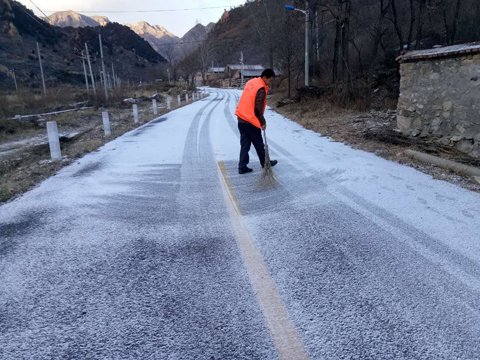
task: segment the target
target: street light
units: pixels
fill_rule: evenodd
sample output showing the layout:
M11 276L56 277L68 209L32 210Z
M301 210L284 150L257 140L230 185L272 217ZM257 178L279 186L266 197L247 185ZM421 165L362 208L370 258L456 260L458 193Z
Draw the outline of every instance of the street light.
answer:
M298 11L304 14L305 16L305 86L308 87L309 85L309 30L309 5L308 0L306 0L305 10L299 9L292 5L284 5L284 8L288 11Z

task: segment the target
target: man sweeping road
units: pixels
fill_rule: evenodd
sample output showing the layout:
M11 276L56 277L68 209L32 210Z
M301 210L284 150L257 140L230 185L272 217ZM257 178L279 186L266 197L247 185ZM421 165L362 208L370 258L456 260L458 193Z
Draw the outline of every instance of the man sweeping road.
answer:
M253 143L262 167L263 168L265 164L265 149L261 131L266 129L266 121L263 115L267 104L266 97L270 85L275 75L273 69L265 69L259 78L255 78L247 82L237 107L235 114L238 119L238 126L240 133L240 146L241 144L239 164L238 168L239 174L251 173L253 170L247 166L249 162L249 151L252 143ZM271 160L269 165L274 166L277 164L277 160Z

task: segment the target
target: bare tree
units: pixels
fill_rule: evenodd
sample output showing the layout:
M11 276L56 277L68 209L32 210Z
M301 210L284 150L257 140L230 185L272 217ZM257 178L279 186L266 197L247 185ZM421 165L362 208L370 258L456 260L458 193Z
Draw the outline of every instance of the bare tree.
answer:
M170 72L172 75L174 81L178 80L177 79L177 68L178 62L177 45L175 44L166 44L161 46L161 49L162 53L165 57L169 64Z
M454 44L456 35L459 18L459 14L462 3L462 0L455 0L454 6L455 4L453 15L453 17L449 22L448 17L448 11L451 7L452 0L448 1L449 0L443 0L442 2L443 14L443 18L446 32L447 42L450 45Z
M287 79L288 93L288 97L291 97L292 83L293 72L302 64L302 56L303 54L301 50L302 39L302 35L299 28L294 25L294 19L288 14L282 14L282 22L278 22L279 26L274 29L273 44L276 50L276 65L278 65Z

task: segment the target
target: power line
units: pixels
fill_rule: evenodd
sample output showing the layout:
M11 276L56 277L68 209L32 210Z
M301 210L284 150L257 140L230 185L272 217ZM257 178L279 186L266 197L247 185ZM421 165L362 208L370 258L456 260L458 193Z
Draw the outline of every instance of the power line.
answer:
M31 0L28 0L45 16L45 17L50 24L50 21L48 17L35 3Z
M48 24L44 23L43 23L34 15L30 14L30 11L25 8L21 6L17 7L25 12L24 13L34 20L36 22L42 26L48 26Z
M83 14L88 14L109 13L107 14L116 13L141 13L164 12L170 12L187 11L202 10L215 9L224 8L227 6L216 6L214 7L206 7L194 8L172 9L163 9L141 10L97 10L81 11L83 10L73 11ZM56 12L62 12L60 11L47 10L47 12L55 13Z

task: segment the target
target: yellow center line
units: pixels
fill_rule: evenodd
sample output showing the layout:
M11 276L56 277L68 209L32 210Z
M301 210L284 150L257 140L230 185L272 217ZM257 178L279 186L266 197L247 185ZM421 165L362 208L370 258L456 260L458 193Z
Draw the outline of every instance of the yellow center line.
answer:
M257 248L244 222L240 206L231 181L226 170L224 162L220 161L218 164L219 176L224 192L224 196L232 226L241 254L244 263L247 269L250 281L253 287L280 359L289 360L298 360L309 359L296 328L291 321L283 303L276 285L260 252Z

